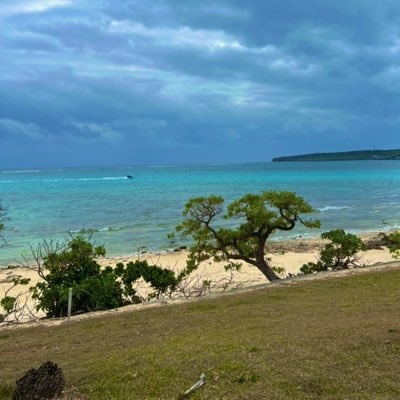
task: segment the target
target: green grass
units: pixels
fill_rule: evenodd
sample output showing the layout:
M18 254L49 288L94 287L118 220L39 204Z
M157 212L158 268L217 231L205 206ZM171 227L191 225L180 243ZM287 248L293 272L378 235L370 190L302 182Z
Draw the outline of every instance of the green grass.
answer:
M67 323L57 327L39 327L0 331L0 399L9 399L13 382L28 369L49 360L56 362L64 369L68 384L77 388L91 399L176 399L199 378L201 373L206 373L206 385L194 395L194 399L400 399L400 270L391 270L333 279L303 282L289 286L285 285L190 303L147 309L137 312L123 313Z

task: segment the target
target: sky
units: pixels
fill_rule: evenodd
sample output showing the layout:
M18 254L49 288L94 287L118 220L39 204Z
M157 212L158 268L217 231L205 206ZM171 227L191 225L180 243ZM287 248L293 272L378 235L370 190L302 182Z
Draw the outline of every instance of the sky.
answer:
M313 152L400 148L400 1L394 0L138 0L0 0L0 169L74 166L203 163L269 161L272 157Z

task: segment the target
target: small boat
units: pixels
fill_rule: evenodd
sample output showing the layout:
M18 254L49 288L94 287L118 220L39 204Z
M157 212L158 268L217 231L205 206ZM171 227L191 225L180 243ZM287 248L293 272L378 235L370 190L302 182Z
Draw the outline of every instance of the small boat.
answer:
M129 175L127 175L127 179L133 179L133 176Z

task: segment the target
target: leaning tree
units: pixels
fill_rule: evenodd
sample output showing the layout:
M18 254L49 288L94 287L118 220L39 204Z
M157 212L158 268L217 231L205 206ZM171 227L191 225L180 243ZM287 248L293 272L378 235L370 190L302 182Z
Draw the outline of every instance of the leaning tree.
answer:
M175 228L177 234L193 238L193 244L190 248L186 267L182 275L188 274L197 268L201 262L211 259L217 262L223 261L228 262L226 268L238 268L243 261L259 269L270 282L279 279L272 266L267 254L266 243L267 239L277 231L290 231L299 223L309 228L317 228L321 225L318 220L302 218L304 214L310 214L316 211L303 199L292 192L280 191L267 191L260 194L247 194L231 203L224 209L224 199L219 196L199 197L190 199L185 206L183 213L184 221Z

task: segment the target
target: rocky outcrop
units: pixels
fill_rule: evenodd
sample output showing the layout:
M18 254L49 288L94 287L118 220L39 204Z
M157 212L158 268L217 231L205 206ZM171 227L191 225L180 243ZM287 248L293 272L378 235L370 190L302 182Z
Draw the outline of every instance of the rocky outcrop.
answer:
M388 234L382 232L374 236L365 242L367 249L367 250L378 249L382 249L386 247L390 246L391 243Z

